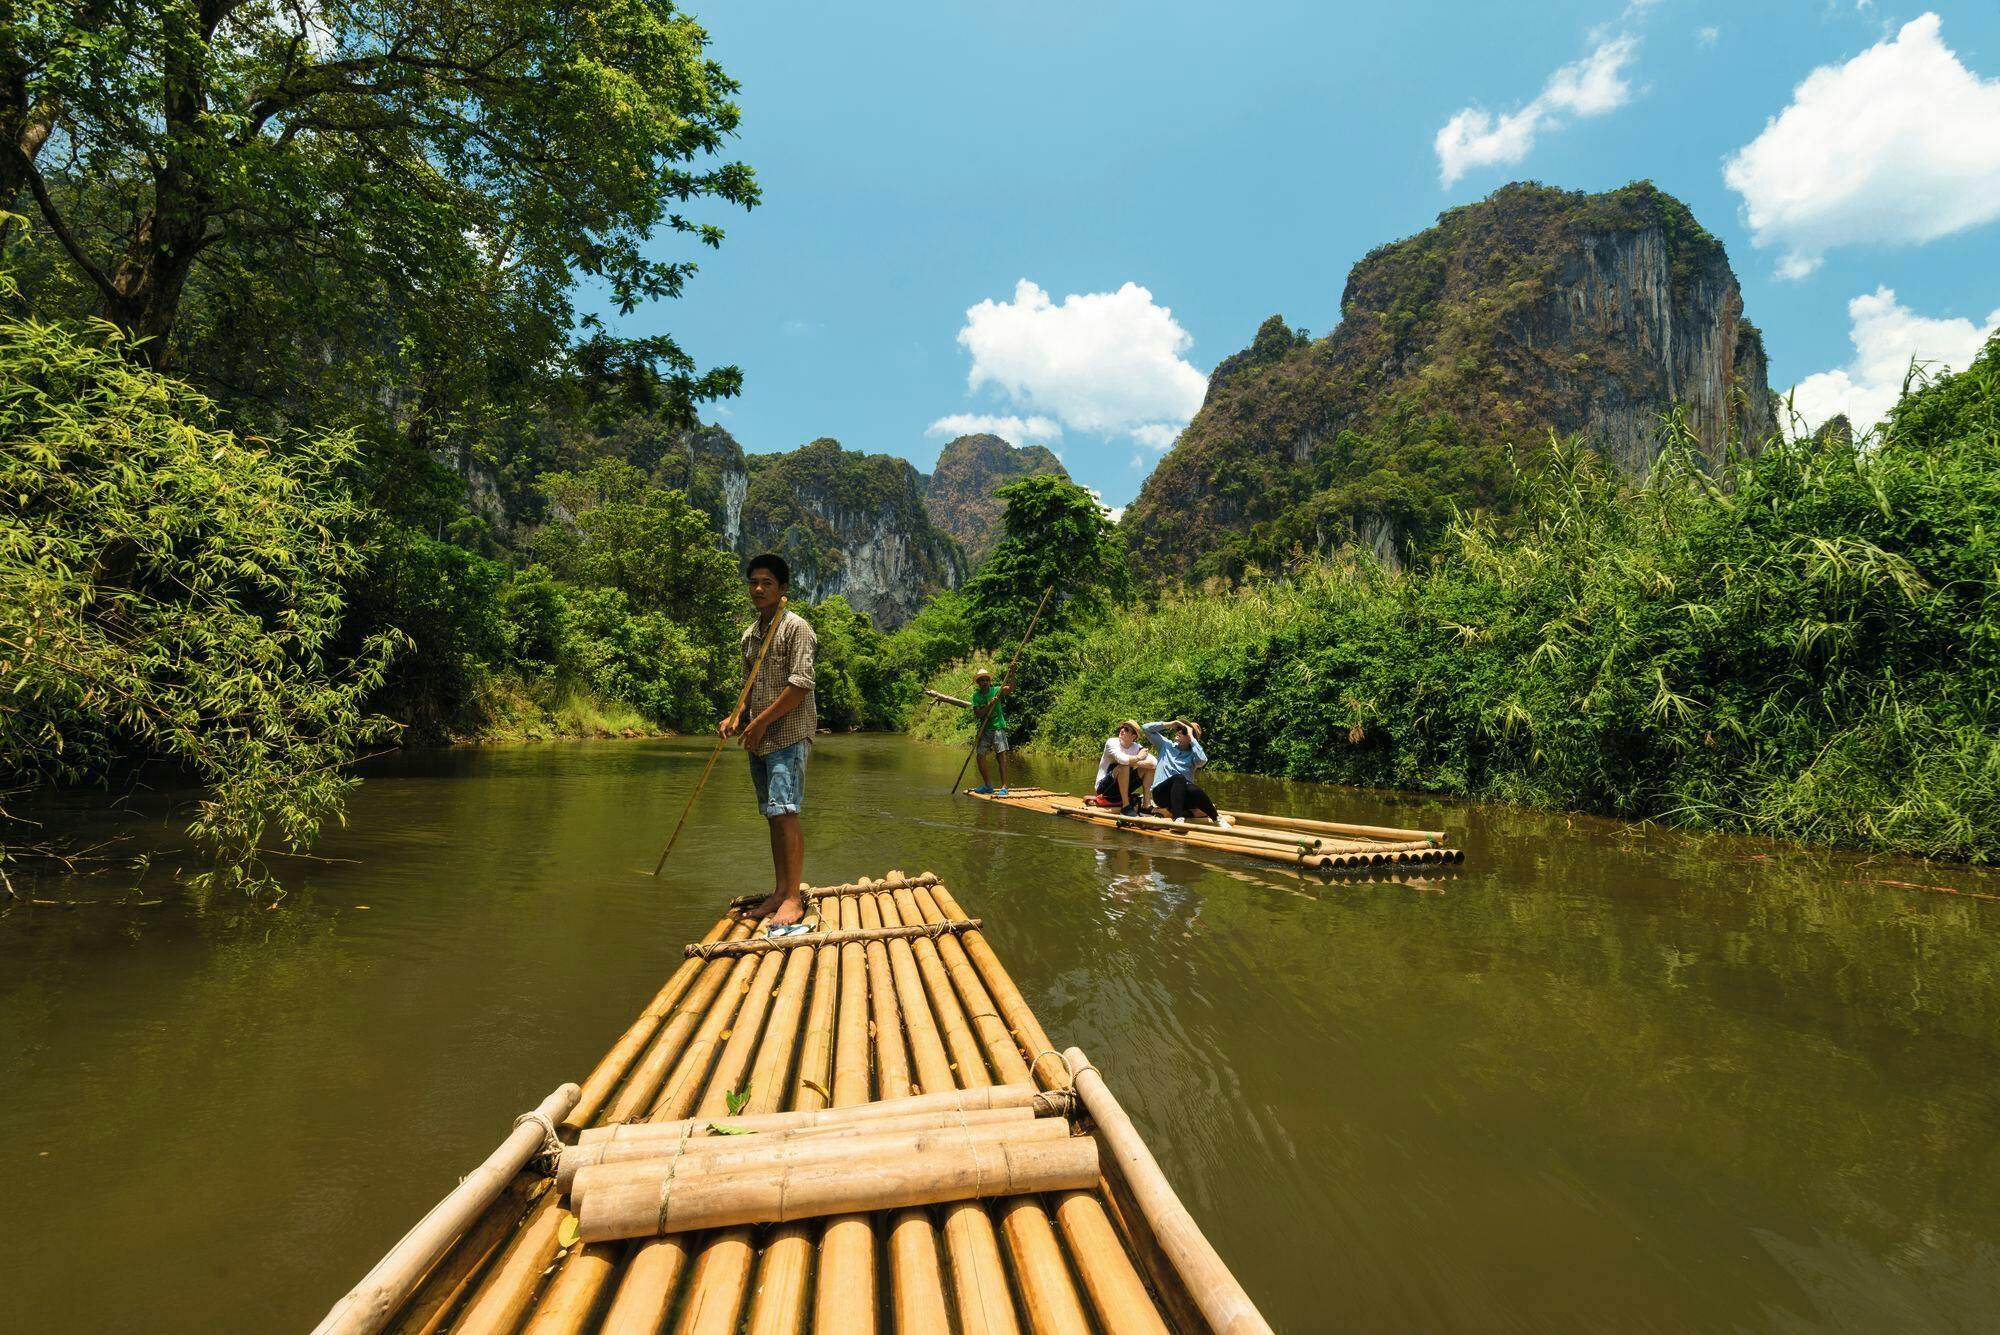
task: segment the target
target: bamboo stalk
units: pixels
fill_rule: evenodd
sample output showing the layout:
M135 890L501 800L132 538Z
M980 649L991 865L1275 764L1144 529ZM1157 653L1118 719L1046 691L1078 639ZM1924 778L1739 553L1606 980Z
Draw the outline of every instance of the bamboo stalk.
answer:
M1304 818L1266 815L1261 813L1231 810L1224 813L1245 824L1297 829L1337 835L1352 835L1370 839L1419 841L1435 845L1447 842L1449 835L1445 832L1313 820Z
M704 1153L658 1154L646 1158L595 1165L579 1171L568 1194L572 1212L581 1213L597 1193L628 1186L672 1182L675 1186L694 1179L764 1168L773 1170L867 1162L902 1154L948 1149L961 1144L1016 1143L1058 1140L1071 1134L1066 1120L1025 1118L885 1130L849 1138L804 1137L767 1145L737 1144Z
M1047 1213L1037 1200L1011 1200L999 1205L1001 1230L1013 1258L1031 1328L1038 1335L1089 1335L1089 1328ZM947 1032L979 1030L980 1040L959 1063L960 1073L974 1072L966 1083L985 1086L989 1079L983 1057L991 1057L1003 1080L1026 1080L1029 1072L993 1002L958 942L947 938L938 943L925 942L916 950L921 961L927 950L938 960L936 969L929 973L934 1007L947 1015ZM904 921L945 920L933 896L903 889L894 896Z
M890 1292L896 1331L900 1334L949 1335L950 1323L937 1227L929 1210L914 1209L901 1212L892 1219L888 1236L891 1272ZM918 1087L913 1083L910 1050L887 943L878 940L867 945L866 956L875 1029L875 1053L878 1098L911 1094ZM871 894L851 900L851 906L863 926L882 926L876 895ZM954 1090L930 1097L964 1100L967 1091ZM917 878L896 878L904 885L936 880L927 873Z
M828 1220L821 1237L820 1260L814 1303L815 1332L866 1331L874 1328L877 1299L874 1225L868 1216L851 1214ZM856 942L840 946L840 982L831 1091L835 1109L849 1109L869 1099L868 972L864 945ZM856 928L862 923L855 899L837 899L833 904L843 928ZM901 1042L893 1034L883 1040Z
M932 873L925 873L917 877L904 880L900 877L895 885L863 877L860 881L834 885L802 887L802 897L808 901L871 894L883 889L897 888L897 884L920 885L934 884L937 878ZM736 897L730 901L730 908L739 909L760 903L769 896L752 893Z
M500 1197L431 1270L411 1297L403 1304L388 1330L394 1335L434 1335L443 1326L487 1262L497 1253L518 1226L531 1203L547 1190L547 1180L532 1170L519 1174Z
M954 696L929 688L925 688L923 694L932 699L963 708L971 708L970 700Z
M1076 1192L1058 1198L1056 1217L1099 1322L1110 1335L1163 1335L1165 1328L1102 1203L1094 1193ZM1052 1089L1068 1087L1069 1073L1042 1026L982 932L968 932L950 944L962 948L992 1004L1006 1024L1007 1033L989 1038L989 1054L1002 1079L1013 1079L1016 1066ZM926 916L963 916L961 908L946 886L916 891L915 900Z
M1096 1183L1100 1169L1098 1144L1091 1136L1064 1136L1058 1140L976 1142L865 1162L750 1169L649 1183L600 1188L587 1198L580 1216L582 1236L588 1241L646 1236L973 1200L986 1197L1081 1189Z
M315 1329L314 1335L370 1335L381 1330L421 1283L425 1275L499 1197L542 1148L550 1125L567 1114L581 1092L575 1084L564 1084L547 1096L530 1117L519 1121L499 1147L426 1214L349 1293L339 1300Z
M1168 818L1127 815L1105 808L1078 807L1065 809L1064 814L1077 818L1125 827L1159 830L1171 833L1208 832L1296 850L1319 850L1321 842L1318 838L1302 834L1245 827L1241 829L1207 824L1197 825L1190 821L1176 821Z
M648 1110L647 1121L677 1121L693 1114L705 1091L711 1072L740 1009L748 1003L752 981L762 961L751 955L730 962L722 986L689 1039Z
M931 937L968 930L978 925L978 919L963 922L830 932L806 933L774 939L768 937L706 943L690 943L683 948L688 958L729 958L814 948L824 945L842 945L850 941L886 940L896 938Z
M959 1329L965 1335L1014 1335L1019 1329L992 1221L980 1204L959 1202L944 1212L944 1233ZM941 1092L958 1086L922 984L910 941L898 940L889 943L889 955L919 1084L925 1092ZM876 897L876 905L885 922L899 922L893 902L885 895Z
M1249 1297L1196 1225L1107 1085L1079 1048L1072 1047L1063 1053L1074 1084L1095 1125L1094 1137L1102 1142L1155 1235L1216 1335L1269 1335L1270 1328Z
M693 986L701 971L700 964L684 962L583 1082L577 1103L564 1120L563 1127L578 1131L590 1123L677 1004ZM704 944L720 941L736 926L726 915L701 939Z
M757 1273L747 1327L748 1335L798 1335L803 1326L809 1277L820 1227L789 1223L778 1228L765 1249ZM814 952L812 999L789 1102L795 1116L825 1109L831 1092L835 1010L838 998L840 946L826 945ZM845 1135L845 1128L806 1132L810 1134ZM881 1124L893 1124L899 1119L887 1118Z
M452 1335L510 1335L528 1309L537 1285L557 1250L557 1232L563 1213L555 1192L545 1192L460 1315L451 1324Z
M621 1124L644 1115L658 1096L670 1071L684 1055L692 1035L696 1033L729 979L734 966L729 961L697 962L695 981L679 1001L628 1076L604 1114L604 1121ZM746 923L733 925L727 938L742 939L752 930ZM589 1136L588 1129L579 1135Z

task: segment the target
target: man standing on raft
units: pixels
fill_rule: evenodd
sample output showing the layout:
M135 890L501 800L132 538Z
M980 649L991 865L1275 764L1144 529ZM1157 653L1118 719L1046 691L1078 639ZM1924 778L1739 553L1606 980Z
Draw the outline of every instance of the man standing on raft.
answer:
M745 674L757 665L767 636L773 637L741 714L722 719L717 730L724 739L741 733L759 806L768 822L775 882L772 894L748 912L755 917L768 917L775 927L798 923L805 914L801 888L804 847L800 815L807 757L816 726L814 662L817 638L811 626L793 611L779 612L789 586L789 566L779 555L765 553L752 557L745 567L749 596L758 617L740 639Z
M983 794L1008 795L1007 756L1009 745L1003 695L1014 692L1011 664L1000 687L993 686L991 670L981 667L975 674L975 687L970 703L978 730L975 746L975 755L981 783L974 791ZM1000 782L997 793L988 775L987 757L990 752L996 758Z

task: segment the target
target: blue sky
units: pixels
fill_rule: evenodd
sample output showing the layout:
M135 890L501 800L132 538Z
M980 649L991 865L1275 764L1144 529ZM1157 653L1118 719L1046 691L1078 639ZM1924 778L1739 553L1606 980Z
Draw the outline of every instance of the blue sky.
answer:
M1189 409L1190 378L1241 347L1274 311L1320 335L1335 322L1346 271L1362 254L1514 179L1596 191L1646 177L1683 199L1727 245L1751 318L1765 330L1778 389L1806 379L1813 404L1866 416L1909 354L1959 361L2000 313L2000 4L1947 2L1907 9L1837 0L1742 5L1690 0L1544 4L1181 4L833 5L741 0L691 6L713 34L712 54L742 83L739 155L759 172L766 202L751 214L715 212L730 234L680 298L615 322L624 333L672 330L703 364L740 364L747 389L715 416L751 451L787 450L821 435L930 468L957 415L1016 418L1113 506L1128 501Z

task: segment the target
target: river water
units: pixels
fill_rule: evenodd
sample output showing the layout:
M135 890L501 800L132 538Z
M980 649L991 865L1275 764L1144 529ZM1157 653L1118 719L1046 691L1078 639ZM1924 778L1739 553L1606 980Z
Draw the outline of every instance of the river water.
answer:
M1227 806L1451 829L1470 852L1465 867L1439 878L1330 884L1259 864L1164 854L1148 841L946 796L959 755L889 737L838 737L817 746L809 776L808 879L831 882L895 868L939 872L985 929L1058 1045L1080 1044L1106 1074L1210 1237L1281 1331L1990 1331L2000 1328L2000 903L1913 889L1915 884L2000 895L2000 877L1894 860L1833 857L1744 840L1698 840L1598 822L1225 776L1214 783ZM662 882L646 876L706 750L687 739L411 754L377 767L320 853L357 862L286 864L292 896L274 911L172 891L154 906L18 910L0 920L0 1166L16 1188L1 1329L174 1332L303 1330L550 1087L585 1074L732 895L768 882L768 861L740 756L727 756ZM106 816L82 800L36 810L88 837ZM119 888L104 879L38 883L36 893L86 898ZM1033 778L1074 790L1089 773L1043 761Z

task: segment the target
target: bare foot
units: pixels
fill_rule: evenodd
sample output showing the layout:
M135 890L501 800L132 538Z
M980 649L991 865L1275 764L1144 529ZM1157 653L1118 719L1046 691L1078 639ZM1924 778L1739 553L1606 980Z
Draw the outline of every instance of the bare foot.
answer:
M770 923L774 926L786 926L800 922L804 916L804 905L802 896L794 893L782 897L770 913Z
M775 890L755 905L744 908L738 911L740 917L751 920L760 920L770 916L777 911L786 897L784 891Z

